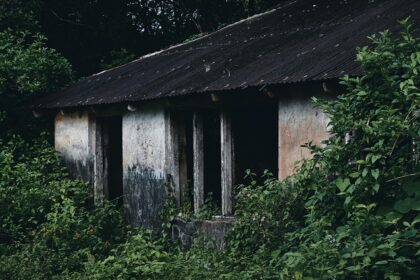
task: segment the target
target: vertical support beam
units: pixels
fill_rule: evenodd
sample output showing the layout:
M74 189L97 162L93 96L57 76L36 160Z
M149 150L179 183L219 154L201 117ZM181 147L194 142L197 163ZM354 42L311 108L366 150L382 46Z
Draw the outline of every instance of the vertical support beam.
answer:
M178 129L178 144L179 172L179 189L180 205L184 205L188 200L188 171L187 148L187 130L186 126L185 119L181 119L183 120L179 122Z
M91 170L92 178L92 182L94 189L94 199L95 205L102 205L104 201L104 194L103 183L104 179L103 174L103 158L102 135L102 127L100 123L98 123L97 118L91 114L89 116L89 154Z
M221 142L221 170L222 204L222 215L224 216L233 215L233 194L234 172L234 146L232 130L231 117L229 113L223 110L220 115Z
M109 199L109 187L110 189L109 182L109 163L110 141L110 129L108 125L104 124L104 122L103 121L101 125L102 135L102 145L101 147L102 151L103 173L102 175L103 179L102 178L103 186L103 198L105 199Z
M105 202L103 201L108 198L108 163L107 159L108 137L109 132L103 124L97 117L94 121L90 129L92 134L91 139L93 163L93 176L94 196L94 200L96 205L101 205Z
M202 114L195 112L193 115L193 170L194 201L194 211L196 214L204 203L204 162L203 127L203 123Z
M167 191L172 192L176 202L177 206L180 206L181 201L180 186L180 169L179 165L180 161L179 156L179 140L178 129L179 121L176 117L174 113L167 108L165 111L165 151L165 159L166 181L169 185Z

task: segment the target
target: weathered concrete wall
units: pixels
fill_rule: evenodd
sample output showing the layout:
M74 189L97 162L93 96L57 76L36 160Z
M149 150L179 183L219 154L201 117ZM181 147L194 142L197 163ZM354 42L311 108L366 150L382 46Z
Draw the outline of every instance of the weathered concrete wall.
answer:
M310 150L300 146L311 141L316 145L320 145L322 141L328 138L327 126L329 121L328 117L318 108L314 107L309 98L292 98L279 101L279 178L283 179L295 172L297 168L295 162L304 158L310 158Z
M158 229L160 226L159 214L163 207L165 196L165 183L166 179L165 168L165 133L166 121L164 108L161 106L149 106L140 108L135 112L130 112L123 115L123 170L124 208L126 216L129 222L134 225L141 225L147 228Z
M90 128L92 125L92 120L88 113L66 113L64 114L58 113L55 118L55 149L60 152L65 163L68 168L70 175L75 178L80 178L86 182L92 182L92 171L93 157L91 156L92 152L92 147L90 139Z
M226 237L232 227L234 222L233 218L226 218L207 220L196 221L192 221L188 222L178 218L176 218L172 226L172 238L174 241L179 242L182 248L187 249L191 246L194 240L198 240L206 248L208 248L220 250L224 250L226 245Z

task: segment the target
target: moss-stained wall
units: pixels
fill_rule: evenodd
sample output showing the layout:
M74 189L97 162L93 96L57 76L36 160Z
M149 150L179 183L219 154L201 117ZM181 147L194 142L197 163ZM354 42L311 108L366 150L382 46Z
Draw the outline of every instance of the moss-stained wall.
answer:
M159 214L164 203L165 195L165 133L166 121L164 108L159 106L151 106L147 107L143 107L134 112L127 113L123 115L123 171L124 193L124 208L126 216L129 222L134 225L141 225L152 229L156 229L160 227Z
M282 179L294 173L297 168L295 162L304 158L310 158L310 150L300 146L311 141L317 145L321 145L321 141L328 138L327 128L329 120L327 116L318 108L314 107L309 98L293 98L279 101L279 178Z
M164 205L166 189L165 183L170 181L175 192L175 196L179 196L179 163L177 129L175 115L167 113L164 104L157 103L140 106L135 112L122 112L122 144L123 196L124 211L128 222L133 225L139 225L152 229L159 229L161 225L159 215ZM93 114L85 113L58 113L55 119L55 147L62 155L72 175L92 184L95 188L95 196L99 202L103 193L103 156L101 152L101 132ZM299 97L280 98L278 114L278 155L279 178L282 179L292 174L296 169L296 161L310 156L309 150L299 147L309 141L319 145L328 135L327 130L328 118L310 102L309 98Z
M92 123L91 119L88 113L66 113L64 114L58 113L55 118L55 149L60 152L65 163L69 170L70 175L75 178L80 178L87 182L92 182L92 175L91 173L93 161L92 152L92 147L90 139L90 134Z

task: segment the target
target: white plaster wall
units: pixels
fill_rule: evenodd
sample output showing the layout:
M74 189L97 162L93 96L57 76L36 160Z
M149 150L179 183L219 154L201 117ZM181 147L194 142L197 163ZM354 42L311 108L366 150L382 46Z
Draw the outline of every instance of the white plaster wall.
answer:
M64 114L58 113L55 118L55 149L60 152L69 170L70 174L74 177L80 178L87 182L91 180L89 164L90 159L89 130L89 117L88 113L78 114L80 113L68 113Z
M279 100L279 178L283 179L292 174L296 171L298 167L295 162L304 158L310 158L310 151L300 146L311 141L317 145L321 145L321 141L328 138L328 131L327 127L330 119L318 108L316 108L309 98L294 98L296 99Z
M163 205L165 197L165 129L166 125L165 112L162 106L150 105L152 106L143 107L134 112L126 113L123 117L123 164L124 198L124 206L126 215L130 223L136 225L142 225L149 228L157 228L160 226L159 215Z

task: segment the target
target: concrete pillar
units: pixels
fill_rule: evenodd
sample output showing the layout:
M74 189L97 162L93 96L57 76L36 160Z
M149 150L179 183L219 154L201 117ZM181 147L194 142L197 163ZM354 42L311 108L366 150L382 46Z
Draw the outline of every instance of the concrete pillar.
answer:
M234 145L232 129L231 117L229 113L223 110L220 115L221 142L221 177L222 199L222 216L228 216L233 214L233 195L234 173Z
M123 186L124 196L123 200L125 215L128 221L133 225L140 225L146 228L155 230L159 230L161 226L160 214L164 205L166 193L167 171L165 168L167 165L166 144L167 142L165 129L167 120L164 107L158 104L154 105L143 106L134 112L128 112L123 115L122 131L123 135Z
M193 166L194 172L193 170L194 200L194 212L197 213L200 208L204 203L204 158L203 135L203 121L201 113L196 112L193 116Z
M170 192L171 191L176 201L177 206L180 206L181 202L180 177L180 171L179 138L178 121L176 117L174 112L166 111L165 114L165 140L166 152L165 167L168 187Z
M88 183L92 183L93 179L93 174L92 170L93 166L92 148L93 146L91 140L92 122L91 117L87 112L83 113L76 112L72 113L66 113L58 113L55 118L55 148L61 155L71 177L80 179Z

